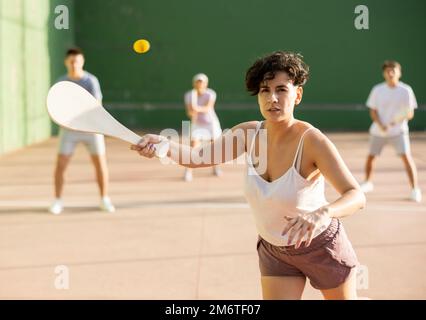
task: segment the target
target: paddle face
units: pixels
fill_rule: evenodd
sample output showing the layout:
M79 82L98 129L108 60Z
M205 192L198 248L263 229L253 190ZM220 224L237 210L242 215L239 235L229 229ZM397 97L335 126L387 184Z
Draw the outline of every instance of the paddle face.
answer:
M61 81L52 86L47 97L47 108L50 116L55 123L68 129L85 132L98 133L120 139L133 144L137 144L141 139L141 137L125 127L109 114L103 107L100 102L93 97L89 92L82 87L70 81ZM159 157L164 157L168 150L159 146L156 149L156 155Z
M48 112L53 121L62 126L68 129L85 132L98 133L118 138L133 144L137 144L142 138L125 127L110 115L103 107L100 102L93 97L89 92L80 86L70 81L62 81L55 84L49 91L47 98L47 106Z

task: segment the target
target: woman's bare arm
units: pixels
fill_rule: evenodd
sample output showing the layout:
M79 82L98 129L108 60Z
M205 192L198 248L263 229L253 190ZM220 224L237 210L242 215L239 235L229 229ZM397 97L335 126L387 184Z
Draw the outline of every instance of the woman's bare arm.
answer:
M314 236L316 230L323 227L326 220L330 218L339 218L351 215L361 209L365 206L366 198L359 185L347 167L333 143L323 134L318 130L314 130L306 135L305 140L305 145L304 150L306 150L305 156L311 158L316 166L325 178L337 191L341 195L338 199L312 212L300 215L294 218L288 217L284 217L288 222L281 235L288 233L288 244L292 243L293 239L297 236L295 248L299 247L304 240L306 247L310 245Z
M324 207L330 217L342 217L350 215L354 213L365 206L365 196L356 180L344 162L334 144L322 133L318 130L314 130L306 139L306 146L315 160L315 164L325 178L335 189L341 196L335 201Z
M245 152L248 130L256 127L256 121L252 121L239 124L231 129L226 131L218 138L210 143L206 143L196 147L192 147L181 144L175 141L170 141L170 147L167 156L180 165L190 168L200 168L213 166L230 161L239 157ZM155 155L155 145L161 142L164 138L157 135L148 134L143 136L138 145L132 146L132 150L136 150L143 156L151 158Z

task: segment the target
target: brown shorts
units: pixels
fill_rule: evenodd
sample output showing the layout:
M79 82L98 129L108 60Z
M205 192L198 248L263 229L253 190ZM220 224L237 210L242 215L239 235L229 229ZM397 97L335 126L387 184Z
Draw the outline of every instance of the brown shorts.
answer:
M359 264L355 253L350 242L347 237L342 224L338 219L333 218L328 228L313 239L309 247L304 247L304 243L297 249L292 246L275 246L269 243L260 237L257 243L257 247L260 271L262 276L295 276L308 277L312 286L317 289L327 289L336 288L346 280L352 269Z

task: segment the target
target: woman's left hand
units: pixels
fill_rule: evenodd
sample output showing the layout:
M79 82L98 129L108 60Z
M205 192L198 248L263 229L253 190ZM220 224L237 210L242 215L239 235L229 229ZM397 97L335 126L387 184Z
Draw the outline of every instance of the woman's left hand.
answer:
M298 234L297 240L295 244L295 249L299 248L306 235L305 247L308 247L310 245L313 238L316 230L324 228L326 222L329 218L328 211L327 209L322 207L312 212L306 213L293 218L286 216L284 217L288 222L282 233L283 236L289 232L287 245L290 245L297 234Z

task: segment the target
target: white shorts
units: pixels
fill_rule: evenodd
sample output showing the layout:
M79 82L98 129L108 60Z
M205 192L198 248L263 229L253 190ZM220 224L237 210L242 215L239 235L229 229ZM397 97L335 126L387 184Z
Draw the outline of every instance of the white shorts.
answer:
M212 121L212 123L206 124L200 124L192 122L191 123L191 141L195 140L208 141L216 139L220 137L222 133L222 130L219 122L217 121Z
M81 142L87 147L90 154L95 155L105 155L105 143L104 136L100 134L87 133L68 130L63 128L61 128L59 136L60 141L59 146L59 154L64 155L72 155L74 151L77 144Z
M388 143L392 144L397 154L400 155L410 154L410 144L409 137L408 133L403 133L397 136L387 137L383 137L372 135L370 135L370 147L369 154L375 156L380 155L383 148Z

